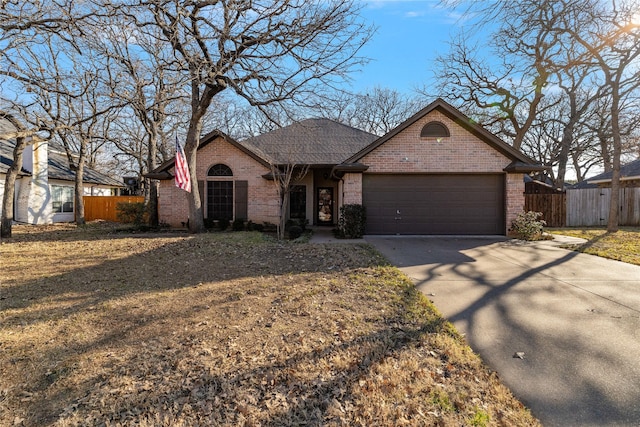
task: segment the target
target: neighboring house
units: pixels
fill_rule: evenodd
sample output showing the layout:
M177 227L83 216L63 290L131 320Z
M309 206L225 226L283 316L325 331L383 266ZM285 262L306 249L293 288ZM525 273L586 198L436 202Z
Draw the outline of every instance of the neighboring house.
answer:
M620 187L640 187L640 159L635 160L620 167ZM570 187L572 189L603 187L611 187L612 171L606 172L585 180Z
M56 222L74 222L74 185L75 175L69 166L66 154L51 147L47 141L39 141L25 148L23 156L23 168L16 181L15 188L14 213L14 220L31 224L48 224ZM116 195L119 189L123 187L122 183L90 168L84 168L84 195ZM13 150L15 146L15 140L0 139L0 203L3 199L6 174L13 161ZM6 128L7 122L0 120L0 127Z
M202 138L197 154L197 178L205 218L277 223L279 205L275 186L271 179L271 165L296 164L310 166L307 175L293 186L287 218L307 219L312 225L336 225L340 207L345 204L363 204L367 210L366 234L478 234L505 235L512 221L524 206L524 173L546 169L484 129L443 100L438 99L387 134L380 137L325 119L310 119L243 141L237 141L216 130ZM147 176L160 180L159 197L159 214L161 222L178 227L188 219L187 193L173 186L173 158Z

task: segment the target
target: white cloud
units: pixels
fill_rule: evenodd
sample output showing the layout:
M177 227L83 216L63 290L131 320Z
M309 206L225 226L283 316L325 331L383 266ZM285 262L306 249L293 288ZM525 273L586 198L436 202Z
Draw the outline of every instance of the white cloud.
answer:
M425 15L425 12L423 11L409 11L404 14L405 17L409 18L413 18L420 17Z

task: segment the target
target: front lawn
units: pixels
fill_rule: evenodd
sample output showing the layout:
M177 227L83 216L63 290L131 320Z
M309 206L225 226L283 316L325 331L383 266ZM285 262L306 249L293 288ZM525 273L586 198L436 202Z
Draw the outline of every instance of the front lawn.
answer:
M640 228L636 227L621 227L619 231L615 233L609 233L603 228L545 228L545 231L550 233L582 238L588 241L581 245L575 245L570 248L581 252L621 261L632 264L640 265Z
M397 269L388 266L369 245L277 242L258 233L166 234L123 234L87 227L66 226L41 227L15 226L13 238L2 240L0 257L0 425L247 426L260 426L483 425L526 426L539 424L484 365L451 326Z

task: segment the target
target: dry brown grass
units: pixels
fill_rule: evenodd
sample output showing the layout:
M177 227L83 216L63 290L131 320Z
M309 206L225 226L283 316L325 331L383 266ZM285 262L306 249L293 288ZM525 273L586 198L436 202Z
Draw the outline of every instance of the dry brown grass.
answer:
M192 426L199 425L260 426L303 425L354 426L383 425L538 425L529 413L479 360L450 326L399 271L388 266L368 245L279 243L254 233L124 235L103 227L50 226L41 228L16 226L14 236L0 245L0 425L89 425Z
M608 232L603 228L553 228L546 230L551 233L564 235L586 239L586 243L579 245L572 245L567 248L581 252L637 265L640 265L640 227L620 227L619 231L612 233Z

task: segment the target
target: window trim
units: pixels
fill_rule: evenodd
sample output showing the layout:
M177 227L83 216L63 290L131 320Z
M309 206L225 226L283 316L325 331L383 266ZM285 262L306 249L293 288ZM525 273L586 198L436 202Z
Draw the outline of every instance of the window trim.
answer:
M213 219L212 214L214 212L210 212L210 204L213 208L213 204L210 200L209 193L210 183L217 182L226 182L231 184L231 216L230 221L235 218L236 211L235 207L236 199L236 186L235 181L233 178L233 172L230 167L222 163L216 163L208 168L207 175L205 182L204 193L204 207L206 218Z
M73 186L53 184L51 184L51 198L52 214L67 214L75 212L75 190ZM71 210L65 210L65 207L71 205ZM57 203L60 206L56 207ZM56 200L59 198L61 200ZM67 197L63 197L66 195Z

